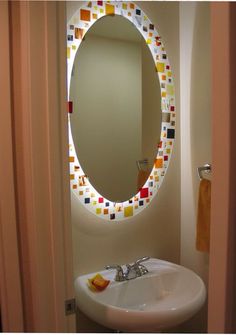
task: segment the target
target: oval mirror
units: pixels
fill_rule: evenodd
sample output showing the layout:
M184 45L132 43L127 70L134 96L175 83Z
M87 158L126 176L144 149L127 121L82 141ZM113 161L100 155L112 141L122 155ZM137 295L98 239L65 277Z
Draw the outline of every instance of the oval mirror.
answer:
M138 6L130 2L102 2L91 2L79 9L72 18L68 26L68 86L70 114L70 150L71 184L72 189L87 208L101 217L113 220L118 220L135 215L150 202L160 185L169 161L174 138L175 118L174 95L173 81L169 63L159 35L150 21Z
M156 74L155 65L150 51L144 39L132 23L121 16L116 15L102 17L90 28L81 44L74 61L73 72L71 77L70 98L74 107L71 116L71 130L76 152L83 170L96 190L109 200L116 202L122 202L129 199L136 194L146 181L151 171L157 152L157 145L160 141L161 121L161 103L159 79Z

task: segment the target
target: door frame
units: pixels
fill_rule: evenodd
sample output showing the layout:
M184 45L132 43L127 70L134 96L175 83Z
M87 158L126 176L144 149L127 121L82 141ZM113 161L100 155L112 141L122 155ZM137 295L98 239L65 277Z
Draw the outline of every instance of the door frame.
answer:
M236 251L236 231L235 227L236 217L236 212L235 208L236 200L236 149L234 136L236 124L236 105L235 84L236 64L235 66L236 46L235 38L236 24L236 4L229 2L211 2L211 39L212 61L212 175L212 194L211 227L210 252L208 308L208 332L213 333L234 333L236 330L235 311L235 299L236 289L235 285Z
M0 237L4 243L11 241L1 253L4 262L2 266L7 285L22 297L18 304L18 310L22 320L15 324L15 331L34 332L75 332L75 314L65 316L65 301L74 297L70 213L70 201L66 94L66 29L65 2L30 2L5 1L0 4L6 9L1 13L8 22L9 35L5 36L8 44L8 62L6 56L1 65L7 66L6 73L8 81L8 101L1 93L2 101L9 104L5 118L8 126L1 135L1 140L5 133L8 147L1 146L2 152L5 148L10 157L6 157L8 164L11 168L9 179L11 186L10 199L4 209L8 208L7 214L3 217L1 206L1 228L5 228L4 235ZM10 308L2 304L3 324L3 331L13 331L13 319L7 324L7 317L16 317ZM13 224L15 235L6 241L6 235L9 231L8 222L14 211ZM5 199L8 186L6 180L0 198L2 204ZM15 311L16 305L8 294L6 301ZM7 272L9 264L14 264L16 268ZM15 257L8 250L14 246ZM4 179L4 172L2 168L0 178ZM2 166L6 166L6 162L1 161ZM2 293L4 289L1 276ZM20 264L17 268L17 258ZM18 271L18 278L14 275ZM12 281L6 281L10 277ZM13 277L16 283L14 287Z
M0 69L1 74L0 79L0 108L1 112L0 133L0 183L1 187L0 202L0 307L1 305L0 313L3 330L9 332L19 331L23 332L23 310L21 288L21 283L18 240L15 193L13 148L12 137L12 102L10 62L10 46L9 42L10 38L9 23L9 9L7 1L0 1L0 28L1 36Z

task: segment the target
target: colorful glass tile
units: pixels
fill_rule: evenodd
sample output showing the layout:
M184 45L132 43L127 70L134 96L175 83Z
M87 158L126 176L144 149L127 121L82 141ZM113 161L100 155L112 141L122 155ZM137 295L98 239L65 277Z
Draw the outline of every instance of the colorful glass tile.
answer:
M164 167L163 166L163 159L162 158L159 158L155 159L155 160L154 164L156 169Z
M90 21L91 19L91 14L90 10L81 9L80 12L80 19L84 21Z
M106 3L105 8L106 15L114 15L115 13L115 7L113 5L107 4Z
M165 63L163 63L157 62L156 67L157 71L162 73L163 71L164 73L165 67Z
M175 129L167 129L167 138L175 138Z
M142 199L143 198L147 198L149 195L149 190L146 186L146 188L142 188L140 191L140 198Z
M99 215L102 213L102 209L100 208L96 208L96 214Z
M72 101L68 101L68 113L73 113L73 102Z
M125 207L124 210L124 216L127 217L133 216L133 206L127 206L129 207Z
M75 39L82 39L84 35L84 29L80 28L75 28Z

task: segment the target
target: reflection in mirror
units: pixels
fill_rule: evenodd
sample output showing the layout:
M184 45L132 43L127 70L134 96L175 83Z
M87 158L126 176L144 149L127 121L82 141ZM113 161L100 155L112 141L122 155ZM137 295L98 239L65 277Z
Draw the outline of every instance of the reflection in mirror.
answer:
M102 17L90 28L79 48L75 58L70 87L70 98L73 102L73 113L70 117L72 134L76 152L83 170L96 190L106 198L115 202L125 201L132 197L145 182L152 168L157 152L157 146L160 140L161 120L161 108L160 85L151 53L143 38L134 25L122 16L115 15Z

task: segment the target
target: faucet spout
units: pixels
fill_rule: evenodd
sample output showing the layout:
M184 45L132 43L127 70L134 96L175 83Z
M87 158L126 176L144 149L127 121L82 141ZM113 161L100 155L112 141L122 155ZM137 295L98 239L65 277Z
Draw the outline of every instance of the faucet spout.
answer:
M146 275L144 274L148 273L148 269L143 265L141 263L146 261L151 257L145 256L147 257L142 257L142 258L135 261L134 264L130 265L131 264L126 264L126 271L124 272L122 267L121 266L117 264L109 265L105 266L105 269L115 269L116 271L115 281L122 281L134 279L141 276Z
M114 265L109 265L105 266L105 269L113 269L117 270L115 278L116 281L122 281L126 280L126 278L123 270L121 266L117 264L112 264Z

